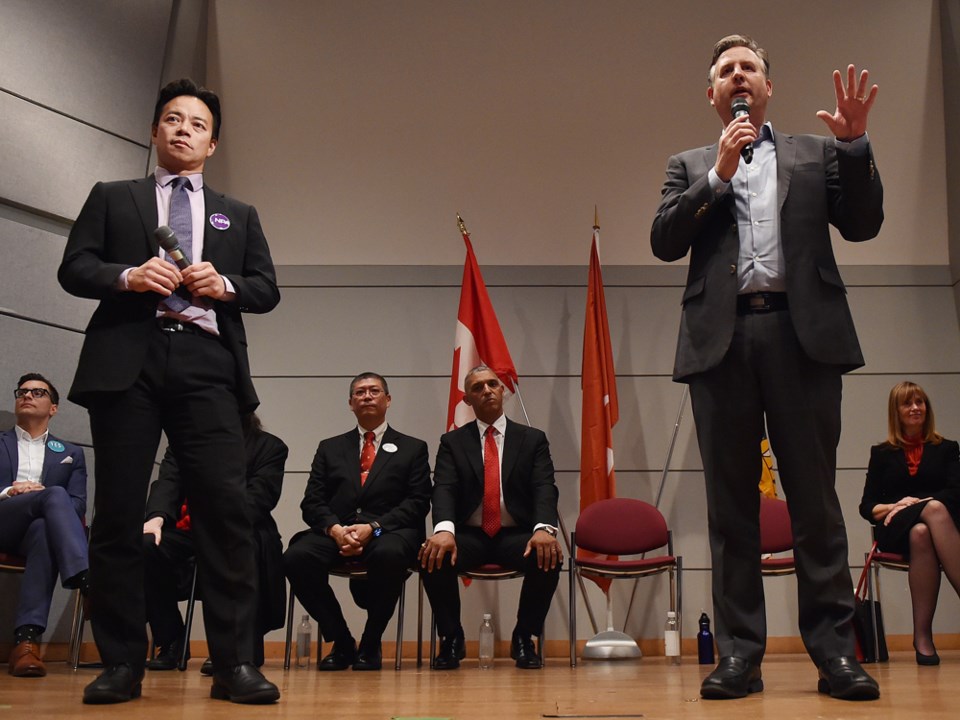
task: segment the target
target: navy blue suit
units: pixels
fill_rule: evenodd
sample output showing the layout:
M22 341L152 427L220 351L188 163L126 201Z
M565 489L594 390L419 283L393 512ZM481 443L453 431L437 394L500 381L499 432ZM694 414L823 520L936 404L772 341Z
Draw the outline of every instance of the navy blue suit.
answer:
M45 489L0 500L0 551L25 556L27 561L14 626L31 625L46 628L53 592L58 574L65 581L88 569L86 537L82 522L86 509L86 485L87 475L84 454L80 447L48 435L41 477ZM18 446L15 430L0 433L0 489L9 487L16 478L19 462Z

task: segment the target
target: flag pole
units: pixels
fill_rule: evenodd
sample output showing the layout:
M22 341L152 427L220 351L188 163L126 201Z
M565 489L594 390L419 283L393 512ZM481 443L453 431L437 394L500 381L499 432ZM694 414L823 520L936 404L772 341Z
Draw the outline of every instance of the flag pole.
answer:
M581 575L577 573L577 578L581 593L583 596L594 633L598 633L598 627L593 610L586 592L584 581ZM572 554L569 538L563 518L562 514L558 513L558 520L560 531L568 557ZM515 381L516 396L527 425L532 427L520 390L519 381ZM569 600L575 602L574 597Z

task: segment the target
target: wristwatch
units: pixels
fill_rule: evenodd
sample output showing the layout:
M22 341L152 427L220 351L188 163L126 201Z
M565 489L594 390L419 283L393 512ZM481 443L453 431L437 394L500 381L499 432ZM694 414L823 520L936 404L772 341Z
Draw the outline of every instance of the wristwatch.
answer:
M545 531L549 534L555 538L558 536L558 528L550 525L545 525L538 529L540 529Z
M373 537L379 537L383 534L383 529L379 522L374 521L369 523L373 530Z

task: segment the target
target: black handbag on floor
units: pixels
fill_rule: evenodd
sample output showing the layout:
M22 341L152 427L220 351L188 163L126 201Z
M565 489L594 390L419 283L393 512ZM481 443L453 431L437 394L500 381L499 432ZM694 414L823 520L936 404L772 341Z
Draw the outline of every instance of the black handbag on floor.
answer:
M868 577L877 549L877 543L874 542L865 562L863 570L855 592L855 609L853 621L856 638L856 655L858 660L863 663L886 662L889 658L885 637L881 606L879 600L870 600L867 591ZM873 633L876 626L876 637Z

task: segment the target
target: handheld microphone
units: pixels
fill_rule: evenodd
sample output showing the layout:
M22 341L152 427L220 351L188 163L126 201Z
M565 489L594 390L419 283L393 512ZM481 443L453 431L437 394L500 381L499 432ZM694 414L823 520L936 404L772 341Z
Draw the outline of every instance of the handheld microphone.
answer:
M744 97L736 97L733 101L731 107L731 112L734 119L750 114L750 107L747 101ZM746 163L750 164L753 158L754 150L752 142L744 146L741 150L741 155Z
M164 249L180 270L184 270L190 265L190 261L186 257L174 232L170 227L165 225L157 228L154 232L154 237L160 246Z

